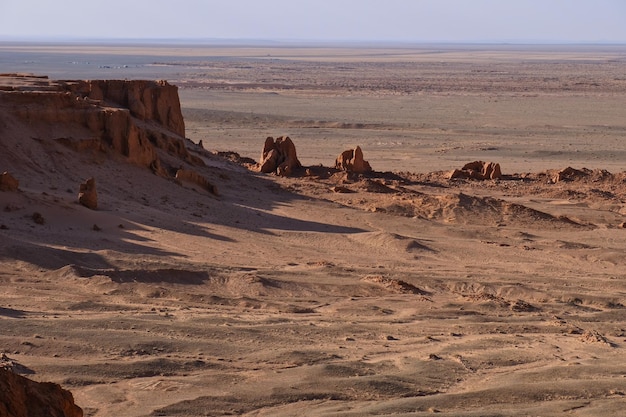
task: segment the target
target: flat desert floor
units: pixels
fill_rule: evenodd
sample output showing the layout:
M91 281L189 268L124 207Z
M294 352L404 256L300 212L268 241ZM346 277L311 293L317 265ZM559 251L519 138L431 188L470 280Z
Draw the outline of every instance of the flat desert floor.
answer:
M0 44L0 72L30 72L56 79L165 79L178 86L188 137L213 152L204 173L218 186L219 197L185 188L118 160L92 160L67 152L32 158L30 163L0 154L0 171L8 170L20 179L20 193L0 192L0 347L4 361L34 380L57 382L71 391L87 416L421 416L618 416L626 408L626 81L626 48L622 46L547 46L285 47L117 46ZM245 157L258 159L266 136L290 136L309 175L287 178L253 172ZM498 180L449 180L446 173L474 160L500 162L504 176ZM331 171L338 153L359 144L375 172L361 177ZM77 183L87 174L98 178L100 209L93 212L75 203ZM33 223L32 212L42 213L45 224Z

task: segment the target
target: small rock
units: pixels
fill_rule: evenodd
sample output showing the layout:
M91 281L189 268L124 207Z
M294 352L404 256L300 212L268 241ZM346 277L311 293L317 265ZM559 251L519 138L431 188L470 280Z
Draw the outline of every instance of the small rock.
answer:
M96 224L94 224L92 228L95 231L101 231L102 229Z
M19 187L19 184L18 180L14 178L11 174L6 171L1 174L0 175L0 191L17 191Z
M94 178L90 178L80 185L78 197L78 202L82 205L88 208L93 210L97 209L98 201L96 187Z
M45 224L45 220L43 216L38 212L34 212L32 215L32 220L37 224L41 225Z
M331 191L335 192L336 193L352 193L354 192L350 189L344 186L333 186L332 188L331 186Z

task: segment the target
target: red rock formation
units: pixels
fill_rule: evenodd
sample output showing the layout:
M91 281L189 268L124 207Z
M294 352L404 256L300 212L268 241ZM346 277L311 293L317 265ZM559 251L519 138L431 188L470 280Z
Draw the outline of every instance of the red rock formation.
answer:
M72 394L56 384L47 382L42 383L33 381L5 369L0 368L0 416L7 417L83 417L83 410L75 404Z
M0 175L0 191L16 191L18 190L19 184L18 180L14 178L11 174L5 171L1 174Z
M284 176L288 176L293 175L294 171L302 167L297 157L295 146L289 137L280 136L274 141L273 137L266 138L259 166L260 172L267 173L275 172L279 175Z
M363 153L359 145L354 149L350 149L343 152L337 157L335 165L337 169L349 172L358 173L360 174L373 171L368 161L364 161Z
M99 152L109 149L126 157L132 163L149 168L162 175L166 175L157 151L162 150L193 165L203 165L202 160L189 154L186 147L184 123L176 87L164 81L119 80L71 81L55 81L39 78L34 80L27 76L19 76L17 81L2 77L2 82L10 85L0 91L0 100L4 111L14 115L37 133L37 138L41 140L57 140L79 151L93 150ZM76 133L71 139L55 132L69 130Z
M450 179L460 178L481 180L490 179L496 179L501 178L502 175L500 166L498 163L478 161L474 161L463 166L462 169L454 169L449 175Z
M212 184L204 177L195 171L191 170L179 169L176 173L175 178L178 183L182 183L186 181L191 183L197 185L208 192L214 195L218 195L217 188Z
M590 171L585 169L581 170L575 169L571 167L566 167L558 172L553 180L554 182L567 181L572 181L578 179L583 178L590 175Z
M88 208L96 211L98 205L97 194L94 178L91 178L80 184L78 198L79 203Z
M112 104L118 107L129 109L132 116L142 120L154 120L172 132L182 137L186 134L178 94L178 88L165 81L127 80L92 80L90 81L82 81L66 82L69 90L82 97L98 102L102 101L110 105Z

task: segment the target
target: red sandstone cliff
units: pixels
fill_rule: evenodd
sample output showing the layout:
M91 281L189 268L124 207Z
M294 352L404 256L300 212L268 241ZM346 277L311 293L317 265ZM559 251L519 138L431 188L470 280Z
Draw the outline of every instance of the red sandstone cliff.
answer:
M185 128L177 88L164 81L120 80L70 81L52 81L44 77L11 74L0 76L2 80L0 91L0 134L4 147L10 140L10 125L19 125L23 132L25 124L29 131L21 133L39 141L57 141L78 151L94 150L104 152L111 151L121 155L134 164L149 168L162 175L168 175L168 169L162 166L162 160L159 156L160 151L194 165L202 165L202 161L190 155L185 144ZM13 140L15 145L22 138Z
M5 417L83 417L83 410L75 404L72 394L56 384L47 382L36 382L16 374L8 370L0 368L0 416Z
M180 137L185 137L185 128L180 106L177 87L169 84L165 81L92 80L88 81L68 82L68 87L76 94L94 100L107 102L111 104L116 104L121 107L129 109L131 115L141 120L152 120L157 122Z

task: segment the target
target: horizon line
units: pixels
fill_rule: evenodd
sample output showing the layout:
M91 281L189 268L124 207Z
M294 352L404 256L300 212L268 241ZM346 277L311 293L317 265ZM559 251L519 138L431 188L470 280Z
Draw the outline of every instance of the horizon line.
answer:
M53 44L73 43L84 44L134 44L157 45L161 44L178 45L199 45L204 44L216 46L226 45L231 46L292 46L303 45L307 46L318 45L401 45L405 46L420 45L498 45L525 46L532 45L543 46L558 45L615 46L626 45L626 40L620 41L596 40L526 40L522 39L502 40L487 39L483 40L395 40L373 39L315 39L229 38L207 37L113 37L69 37L61 36L52 38L48 37L19 37L0 35L0 43Z

